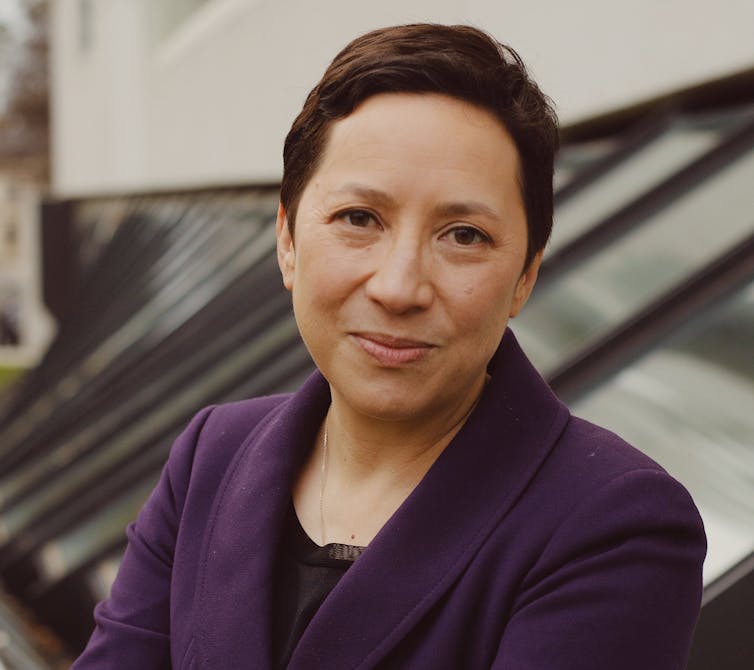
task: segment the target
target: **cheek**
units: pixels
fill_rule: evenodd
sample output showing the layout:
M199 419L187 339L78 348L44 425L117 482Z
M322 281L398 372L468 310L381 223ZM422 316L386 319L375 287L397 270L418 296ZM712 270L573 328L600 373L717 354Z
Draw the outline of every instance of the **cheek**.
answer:
M465 283L456 295L454 300L455 308L455 321L465 329L469 336L478 339L496 339L503 331L507 323L512 300L513 290L509 283L491 282L485 283Z
M472 268L445 272L445 277L455 277L455 281L446 283L446 289L451 291L455 285L455 295L462 293L468 297L468 302L480 307L484 304L488 307L504 305L511 300L515 287L517 278L507 268L505 263L488 263L482 268L476 270Z
M300 255L297 261L294 300L302 309L324 309L342 302L354 289L358 284L364 267L363 263L355 262L348 254L338 253L328 253L327 247L320 247L315 254Z

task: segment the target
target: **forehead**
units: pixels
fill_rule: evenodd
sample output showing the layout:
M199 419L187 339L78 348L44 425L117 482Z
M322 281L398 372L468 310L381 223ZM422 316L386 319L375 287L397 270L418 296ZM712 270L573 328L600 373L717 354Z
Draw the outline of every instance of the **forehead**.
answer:
M376 186L390 191L410 189L414 195L417 191L458 190L469 196L512 199L520 197L518 183L518 154L514 143L504 126L490 111L454 98L438 94L386 93L370 97L346 117L332 123L319 164L307 188L334 188L345 180L369 183L378 182Z

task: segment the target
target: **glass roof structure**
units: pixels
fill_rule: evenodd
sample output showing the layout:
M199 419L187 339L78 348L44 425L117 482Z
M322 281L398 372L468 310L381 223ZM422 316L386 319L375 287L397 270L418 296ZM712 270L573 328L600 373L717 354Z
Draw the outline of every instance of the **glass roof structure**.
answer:
M641 167L651 147L651 159L657 161L657 153L671 151L675 162L682 153L686 161L690 152L697 164L702 166L718 148L722 138L717 134L717 144L709 145L711 131L705 131L704 143L693 133L680 132L672 126L667 130L673 141L665 141L662 135L624 160L605 174L604 194L600 189L602 179L585 186L585 194L576 193L563 205L580 210L581 220L568 213L570 228L579 228L583 221L593 221L586 229L611 223L610 218L619 210L635 216L630 227L624 225L596 252L558 272L557 280L544 281L538 286L514 328L529 355L544 374L552 373L557 365L635 314L688 277L702 269L709 260L735 246L751 232L754 219L750 187L754 173L754 133L748 133L739 144L740 132L733 132L735 155L709 172L701 182L684 188L656 189L653 211L647 211L643 201L647 191ZM695 152L677 150L678 134L684 135ZM549 252L556 253L565 245L562 235L554 240ZM628 192L640 193L631 204L623 200ZM560 211L559 207L556 214L556 231ZM700 144L707 150L700 153Z

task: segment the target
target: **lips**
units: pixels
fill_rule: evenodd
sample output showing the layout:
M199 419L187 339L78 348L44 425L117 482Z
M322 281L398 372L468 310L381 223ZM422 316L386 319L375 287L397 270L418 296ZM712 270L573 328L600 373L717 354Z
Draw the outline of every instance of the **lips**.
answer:
M398 367L418 361L426 356L435 346L429 343L382 334L368 333L354 333L353 337L363 351L372 357L381 365L385 367Z

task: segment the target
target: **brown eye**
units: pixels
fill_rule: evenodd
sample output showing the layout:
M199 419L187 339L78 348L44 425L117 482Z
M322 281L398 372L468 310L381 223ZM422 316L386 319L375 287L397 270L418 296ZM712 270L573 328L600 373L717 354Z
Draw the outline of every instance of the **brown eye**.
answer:
M481 243L488 240L488 237L475 228L467 226L455 228L451 231L452 239L458 244L462 246L468 246Z
M350 210L341 214L341 218L355 227L366 227L373 221L373 217L369 212L362 210Z

